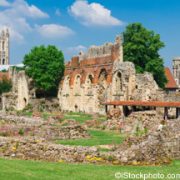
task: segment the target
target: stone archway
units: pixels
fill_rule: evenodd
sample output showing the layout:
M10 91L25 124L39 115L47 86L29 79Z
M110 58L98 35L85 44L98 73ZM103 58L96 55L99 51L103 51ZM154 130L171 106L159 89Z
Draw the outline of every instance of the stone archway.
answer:
M122 73L119 71L115 73L113 77L113 94L117 96L121 94L123 89L122 78Z
M108 73L107 73L106 69L101 69L101 70L98 77L98 84L104 87L108 86L107 85L107 77Z
M86 77L85 83L84 86L85 86L84 91L85 95L90 96L93 94L92 90L93 86L91 85L93 85L94 77L92 74L88 74Z

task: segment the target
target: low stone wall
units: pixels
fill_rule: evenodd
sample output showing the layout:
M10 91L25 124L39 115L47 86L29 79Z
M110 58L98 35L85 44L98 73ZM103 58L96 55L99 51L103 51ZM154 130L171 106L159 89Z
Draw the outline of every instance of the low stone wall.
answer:
M168 157L166 152L161 148L156 146L160 142L149 144L151 145L147 146L149 142L135 146L135 145L125 151L119 149L114 152L102 152L98 151L96 147L89 147L75 146L61 145L49 143L44 141L40 139L20 139L0 138L0 157L7 157L23 159L43 160L47 161L62 162L85 163L96 163L100 164L107 163L119 165L157 165L161 164L170 163L170 159Z
M86 156L90 155L96 157L94 156L98 156L97 151L97 149L93 147L84 147L78 146L80 147L74 146L67 146L49 143L42 141L44 140L38 139L35 140L31 139L18 139L0 138L0 156L12 157L21 159L25 159L42 160L60 162L64 161L69 162L86 162Z
M70 121L66 120L63 124L63 121L62 123L57 120L51 118L48 120L42 120L41 118L35 117L30 118L26 117L17 116L9 115L0 115L0 136L10 137L19 136L25 136L34 137L45 138L46 140L63 139L73 139L88 138L90 137L86 129L81 126L80 124Z
M137 131L145 132L150 132L157 128L160 123L163 119L164 118L160 115L158 115L156 111L140 111L131 113L128 117L123 117L125 118L120 117L120 110L116 109L113 109L108 112L108 120L104 122L100 125L105 127L105 129L114 130L121 130L123 133L130 134L134 135L132 134L138 133Z
M9 115L5 114L0 114L0 118L1 122L3 120L9 123L22 124L36 125L40 125L43 124L43 119L39 118L40 117L35 117L31 118L22 116Z
M58 98L40 98L38 99L30 99L30 102L29 103L32 109L31 109L34 113L34 111L47 112L54 112L52 111L56 112L60 111L60 108Z

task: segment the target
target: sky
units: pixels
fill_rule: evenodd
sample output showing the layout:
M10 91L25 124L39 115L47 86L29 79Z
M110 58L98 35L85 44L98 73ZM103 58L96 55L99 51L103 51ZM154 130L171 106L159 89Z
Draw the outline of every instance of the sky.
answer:
M161 36L161 40L167 45L159 52L165 62L165 65L171 67L173 58L180 56L180 0L0 0L0 30L8 26L10 30L10 60L11 64L18 64L22 63L25 54L29 53L32 47L44 44L45 45L55 45L64 52L66 61L70 60L73 55L77 55L80 50L85 51L92 45L100 45L109 42L114 42L116 35L121 34L129 23L140 22L148 29L153 30Z

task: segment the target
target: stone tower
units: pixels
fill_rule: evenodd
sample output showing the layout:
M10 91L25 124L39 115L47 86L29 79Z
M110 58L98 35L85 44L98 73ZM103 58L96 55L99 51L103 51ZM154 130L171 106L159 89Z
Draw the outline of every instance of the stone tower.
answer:
M173 61L173 72L174 78L176 82L178 87L180 88L180 57L176 57L178 58L174 58Z
M2 30L2 31L0 35L0 65L9 65L9 31L7 28L6 30Z

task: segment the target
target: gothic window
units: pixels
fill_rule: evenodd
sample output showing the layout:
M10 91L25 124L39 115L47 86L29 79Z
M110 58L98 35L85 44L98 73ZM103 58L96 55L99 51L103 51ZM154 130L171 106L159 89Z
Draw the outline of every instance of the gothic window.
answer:
M5 59L2 60L2 65L5 65Z
M99 77L99 84L104 86L105 87L106 86L107 78L107 71L104 69L103 68L100 72Z
M114 78L114 83L113 81L114 85L114 91L115 95L117 95L121 93L122 91L122 74L119 72L117 72L114 76L113 80Z
M74 83L74 92L76 96L79 96L81 91L81 76L80 75L76 75Z
M91 87L91 86L93 82L93 76L91 74L87 76L86 83L87 86Z
M92 95L93 94L92 89L93 79L93 75L89 74L86 79L85 84L85 93L88 95Z

